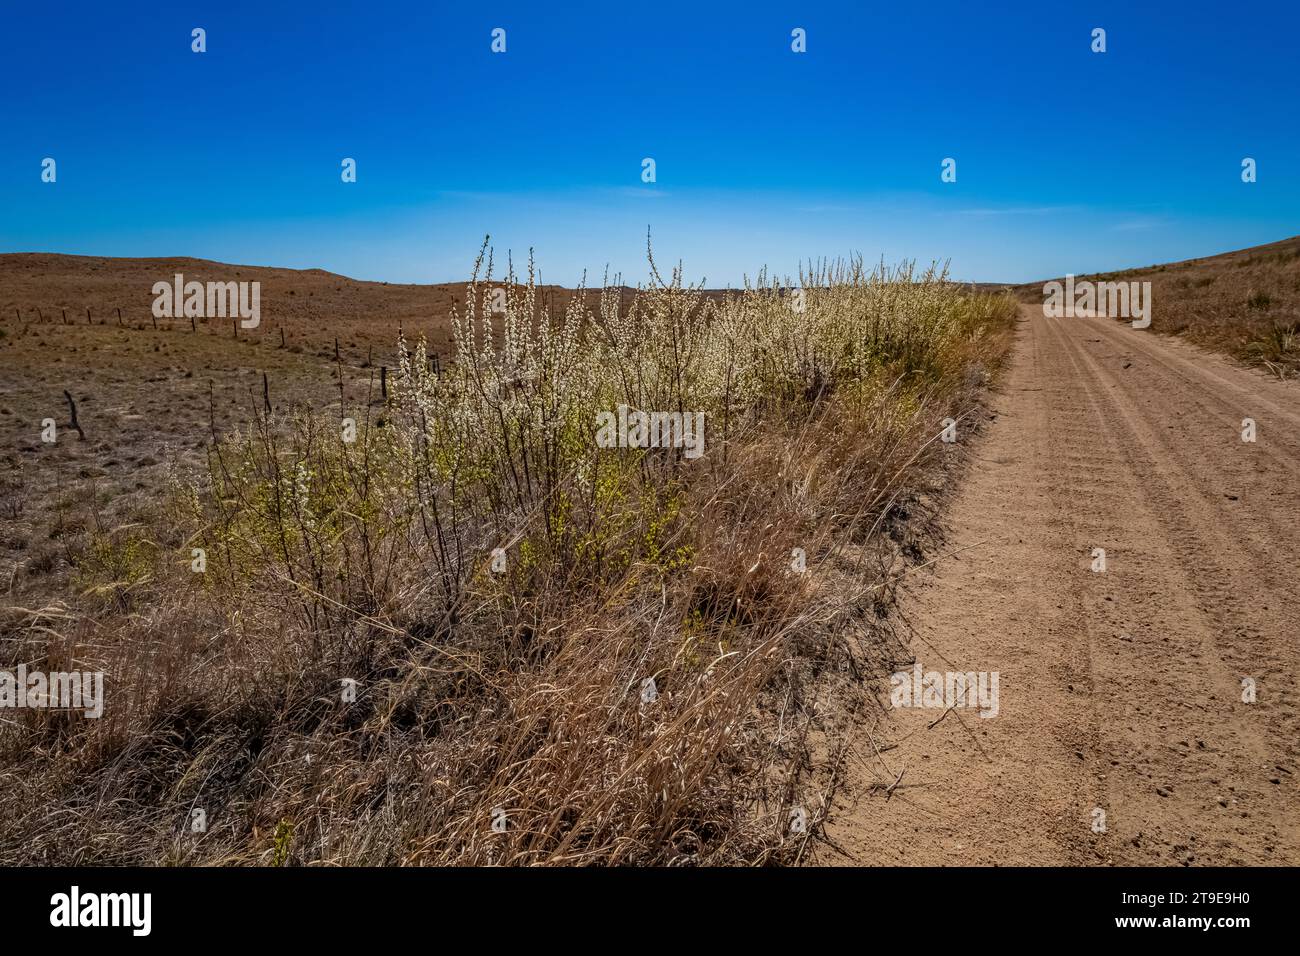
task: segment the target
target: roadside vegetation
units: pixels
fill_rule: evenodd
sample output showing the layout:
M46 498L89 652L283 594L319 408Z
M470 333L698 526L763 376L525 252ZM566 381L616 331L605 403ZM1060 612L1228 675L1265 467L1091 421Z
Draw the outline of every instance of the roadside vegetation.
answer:
M1018 307L1010 295L970 292L942 270L832 262L780 283L762 274L741 292L709 294L650 264L650 281L631 296L617 283L571 296L559 315L545 307L531 276L497 278L485 252L452 320L454 355L437 362L424 340L398 341L396 368L359 403L341 389L335 404L251 411L237 427L210 426L205 468L177 458L152 507L120 523L103 522L97 501L67 503L87 542L73 555L75 591L4 612L0 668L103 670L107 687L103 718L27 709L0 714L0 863L93 864L756 864L805 860L836 785L848 727L874 706L872 681L898 657L888 614L894 582L921 557L958 446L938 440L948 418L965 441L978 421L979 397L1006 354ZM597 418L618 408L704 416L702 455L689 458L680 447L600 447Z

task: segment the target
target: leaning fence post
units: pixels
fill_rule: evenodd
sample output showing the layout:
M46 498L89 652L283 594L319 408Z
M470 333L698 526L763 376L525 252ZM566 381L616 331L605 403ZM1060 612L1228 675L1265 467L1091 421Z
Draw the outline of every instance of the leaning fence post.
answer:
M388 398L387 383L387 371L386 366L381 366L381 392L382 396L385 400Z
M266 372L264 371L262 376L263 380L263 392L265 409L268 415L270 415L272 410L270 401L269 400L269 386Z
M77 431L80 439L85 439L84 432L78 421L77 410L74 400L68 391L64 390L65 397L69 405L70 411L70 426Z
M87 321L88 325L92 324L91 311L90 307L86 307Z
M67 324L66 308L62 308L62 323Z

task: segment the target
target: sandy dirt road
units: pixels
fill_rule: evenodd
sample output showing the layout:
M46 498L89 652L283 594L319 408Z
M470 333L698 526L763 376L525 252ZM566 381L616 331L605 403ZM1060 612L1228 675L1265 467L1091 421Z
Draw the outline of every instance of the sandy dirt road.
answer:
M853 743L859 757L826 831L832 847L820 862L859 864L1127 864L1186 865L1300 863L1300 390L1179 342L1108 319L1048 319L1026 308L1012 364L992 402L995 419L964 453L974 458L952 506L944 559L906 579L900 606L914 632L912 649L925 671L999 672L998 714L984 719L976 708L894 708L883 685L886 720ZM1255 443L1241 440L1245 417L1258 423ZM1095 547L1105 549L1105 571L1093 571ZM1254 682L1255 702L1242 701L1246 677Z

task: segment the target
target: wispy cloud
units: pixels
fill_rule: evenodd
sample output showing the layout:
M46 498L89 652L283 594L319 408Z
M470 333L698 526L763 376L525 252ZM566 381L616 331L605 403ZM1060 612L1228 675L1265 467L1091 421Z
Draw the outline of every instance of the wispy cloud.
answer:
M799 213L810 214L820 214L842 212L852 212L857 211L858 207L844 204L818 204L816 205L796 207L795 211Z
M1034 207L996 207L974 208L957 210L957 214L962 215L984 217L1022 215L1029 216L1062 213L1070 211L1072 207L1064 206L1036 206Z
M1142 217L1123 221L1112 226L1113 231L1142 231L1157 228L1165 224L1165 220L1160 218L1152 217Z
M616 191L618 195L641 199L657 199L666 197L671 195L671 192L661 189L656 186L649 186L637 187L629 186L627 187L619 187Z

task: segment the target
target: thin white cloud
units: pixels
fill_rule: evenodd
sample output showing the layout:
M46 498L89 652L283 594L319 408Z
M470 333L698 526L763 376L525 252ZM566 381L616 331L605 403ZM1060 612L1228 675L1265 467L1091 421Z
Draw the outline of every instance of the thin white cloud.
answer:
M1164 220L1156 218L1137 218L1124 221L1116 224L1111 228L1115 231L1141 231L1156 228L1164 224Z
M1047 215L1071 211L1071 207L1065 206L1042 206L1038 207L998 207L974 208L957 210L957 214L982 217L989 216L1020 215Z

